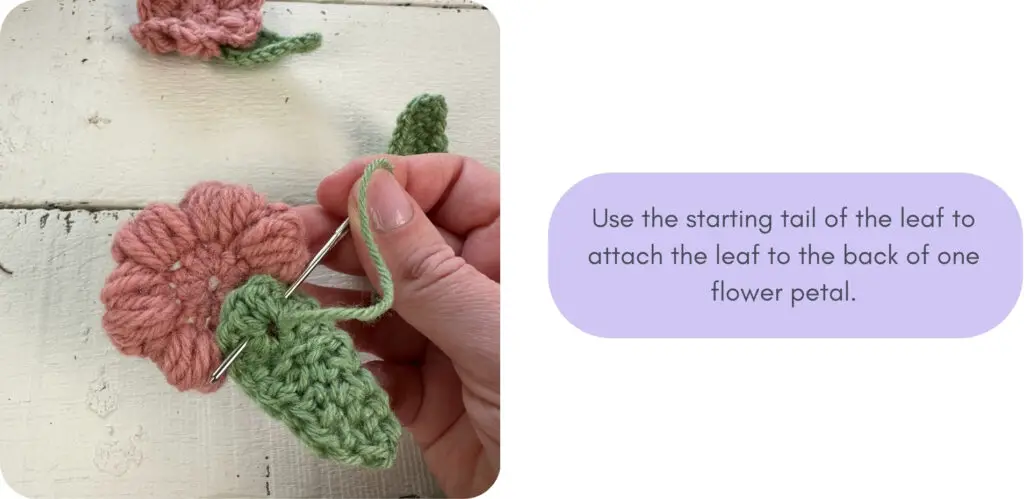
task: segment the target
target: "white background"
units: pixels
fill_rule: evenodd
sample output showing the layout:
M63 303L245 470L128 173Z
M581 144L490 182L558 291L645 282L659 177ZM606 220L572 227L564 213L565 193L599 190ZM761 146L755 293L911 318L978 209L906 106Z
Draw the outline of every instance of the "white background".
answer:
M1020 338L1021 314L1015 311L998 329L970 340L617 340L589 337L561 318L547 291L547 219L562 193L584 176L607 171L966 171L986 176L1020 200L1024 129L1024 5L1011 1L718 2L555 0L494 0L487 2L502 28L501 111L505 260L503 305L503 472L490 497L583 495L718 498L1024 498L1024 390L1024 340Z

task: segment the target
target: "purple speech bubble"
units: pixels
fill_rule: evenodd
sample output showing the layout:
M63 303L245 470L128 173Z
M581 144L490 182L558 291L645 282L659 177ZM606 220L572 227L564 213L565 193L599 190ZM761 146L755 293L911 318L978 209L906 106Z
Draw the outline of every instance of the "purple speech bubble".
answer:
M637 174L615 173L589 177L568 190L555 209L549 226L549 286L560 312L579 329L595 336L626 338L964 338L983 334L999 325L1016 305L1024 277L1024 242L1020 215L1005 191L982 177L966 174Z

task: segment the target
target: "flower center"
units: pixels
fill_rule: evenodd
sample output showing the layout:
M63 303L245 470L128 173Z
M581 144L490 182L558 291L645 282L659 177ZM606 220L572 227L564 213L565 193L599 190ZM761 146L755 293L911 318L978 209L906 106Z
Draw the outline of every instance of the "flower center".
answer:
M168 269L170 278L169 286L174 289L175 295L182 307L181 320L188 324L192 324L201 329L213 330L217 326L221 306L227 293L241 284L250 271L249 265L243 260L239 259L236 253L217 244L196 247Z

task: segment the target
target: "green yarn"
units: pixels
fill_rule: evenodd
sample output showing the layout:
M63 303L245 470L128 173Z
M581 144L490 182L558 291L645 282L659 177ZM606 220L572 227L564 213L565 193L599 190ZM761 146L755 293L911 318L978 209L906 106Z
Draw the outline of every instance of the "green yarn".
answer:
M245 339L249 341L247 348L230 367L229 374L270 416L282 422L318 456L369 468L388 468L394 464L402 428L389 406L389 398L370 372L363 368L349 334L335 327L338 321L355 320L370 322L378 319L392 307L394 296L392 278L372 234L366 204L368 182L373 172L380 169L392 171L390 162L379 158L366 167L361 180L358 202L361 233L379 278L381 292L376 302L366 307L342 308L321 308L315 299L298 293L285 300L287 285L265 275L254 276L226 297L215 337L222 352L230 352Z
M392 165L382 157L370 163L361 176L358 198L358 216L361 234L378 277L380 291L374 303L365 307L321 308L316 299L298 293L285 300L288 285L266 275L255 275L225 298L215 339L222 352L231 352L244 341L248 341L247 348L230 367L229 376L269 415L282 423L319 457L370 468L389 468L395 463L402 427L389 406L389 397L370 372L363 368L350 336L335 326L340 321L372 322L384 315L393 306L394 294L392 276L373 237L366 202L369 180L375 171L382 169L392 172ZM447 152L449 142L446 134L447 106L443 95L423 94L412 100L398 117L388 150L388 154L401 155ZM296 38L283 38L265 31L256 45L246 50L224 49L225 59L232 63L245 66L271 61L293 52L313 50L321 42L318 33Z
M441 95L423 94L412 100L396 120L396 124L388 150L388 154L399 155L410 155L447 152L449 143L446 133L447 116L448 110L445 98Z
M240 66L253 66L273 62L291 54L310 52L320 47L322 43L322 35L318 33L310 33L294 37L284 37L263 28L254 44L246 48L242 49L224 46L221 50L224 61L230 64Z

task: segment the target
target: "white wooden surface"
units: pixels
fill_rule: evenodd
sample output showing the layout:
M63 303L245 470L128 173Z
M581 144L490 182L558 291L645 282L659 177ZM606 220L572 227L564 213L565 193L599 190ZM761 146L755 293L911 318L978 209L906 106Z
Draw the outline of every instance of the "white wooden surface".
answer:
M423 92L444 94L449 103L451 151L474 157L498 169L498 26L488 10L289 3L267 4L264 25L287 35L319 30L324 36L324 45L314 53L292 56L268 68L227 68L180 57L155 57L141 50L126 31L136 17L134 3L126 0L34 0L10 13L0 34L0 200L23 205L88 202L104 207L134 207L149 201L173 201L194 182L211 178L248 183L276 198L292 202L309 202L319 179L355 156L384 152L396 117L410 99Z
M193 182L210 179L249 183L275 199L296 203L311 201L317 181L351 157L383 151L395 118L408 100L422 92L442 93L449 99L451 148L498 169L498 28L488 11L453 0L418 0L411 6L386 5L386 0L357 1L346 4L270 3L264 25L285 34L318 30L326 36L320 51L290 58L273 67L247 70L215 66L177 57L155 57L141 51L126 31L135 18L134 2L123 0L35 0L14 9L0 30L0 471L15 490L28 497L361 497L440 496L414 445L406 438L395 469L377 472L351 469L314 458L282 427L269 418L231 384L214 395L182 394L170 387L149 361L117 355L102 331L98 293L113 264L109 255L110 236L134 209L150 201L176 201Z
M366 5L416 6L456 9L483 9L485 7L470 0L409 0L405 1L399 0L275 0L280 2L321 3L337 4Z

